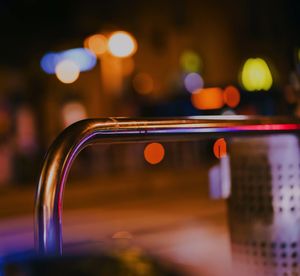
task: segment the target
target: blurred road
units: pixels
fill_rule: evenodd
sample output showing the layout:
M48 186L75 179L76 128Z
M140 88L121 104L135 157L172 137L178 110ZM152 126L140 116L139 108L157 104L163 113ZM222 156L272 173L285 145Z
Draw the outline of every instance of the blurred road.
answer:
M177 264L189 275L230 275L230 247L228 235L226 216L226 206L224 200L214 201L208 199L206 172L199 169L175 173L171 171L143 172L132 174L108 176L103 176L85 181L68 183L65 192L63 224L64 240L67 250L74 248L79 244L90 248L110 248L113 244L112 235L120 231L128 231L132 236L132 245L140 247L145 251ZM15 188L3 190L0 196L0 251L1 255L33 248L33 210L34 190L32 186L27 188Z

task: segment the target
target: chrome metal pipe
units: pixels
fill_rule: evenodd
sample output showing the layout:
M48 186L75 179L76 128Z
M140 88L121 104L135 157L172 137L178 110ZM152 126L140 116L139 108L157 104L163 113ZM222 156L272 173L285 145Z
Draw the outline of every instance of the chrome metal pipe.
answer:
M63 131L54 142L47 153L42 169L36 193L35 212L35 244L38 251L42 254L62 254L62 217L63 193L68 174L75 158L82 149L95 142L106 143L115 143L158 140L163 141L187 140L198 139L202 137L222 137L245 134L248 135L252 134L292 132L300 132L300 120L293 118L278 118L235 116L204 116L202 117L174 118L170 119L155 119L151 120L143 119L110 118L104 119L90 119L81 121L74 124Z

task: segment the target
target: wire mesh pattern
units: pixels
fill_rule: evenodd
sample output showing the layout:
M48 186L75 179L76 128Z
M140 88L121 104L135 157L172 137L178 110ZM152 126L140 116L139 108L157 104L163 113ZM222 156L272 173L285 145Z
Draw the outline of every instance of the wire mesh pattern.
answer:
M235 270L239 271L239 275L285 275L300 275L300 163L298 138L293 135L271 135L273 136L238 138L233 139L231 146L231 171L232 191L229 200L229 220L232 245L233 265Z

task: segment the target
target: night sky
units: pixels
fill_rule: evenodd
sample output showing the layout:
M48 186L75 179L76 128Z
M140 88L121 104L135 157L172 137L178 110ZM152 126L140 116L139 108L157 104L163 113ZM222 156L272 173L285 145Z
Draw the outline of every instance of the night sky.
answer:
M65 44L76 47L81 46L83 38L106 27L117 27L129 30L139 35L139 19L146 13L150 13L154 20L157 15L163 13L178 31L188 30L189 26L195 22L198 18L189 18L187 10L190 4L198 6L200 17L209 10L214 10L226 17L235 35L235 40L240 42L239 48L246 52L251 52L257 41L263 41L259 47L263 44L266 49L276 47L283 48L288 52L300 45L300 1L296 0L288 1L251 0L233 1L182 1L178 0L154 1L113 0L107 1L78 1L46 0L42 1L36 0L0 0L1 39L0 65L6 65L14 67L26 66L49 50L57 50Z

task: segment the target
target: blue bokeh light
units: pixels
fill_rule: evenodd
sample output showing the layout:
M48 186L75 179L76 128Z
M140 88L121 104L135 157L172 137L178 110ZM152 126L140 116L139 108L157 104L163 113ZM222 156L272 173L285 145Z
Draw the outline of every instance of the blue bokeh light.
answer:
M50 53L45 54L42 58L40 62L40 65L44 72L45 72L48 74L54 74L55 72L55 68L57 64L60 60L59 59L59 54L52 52L48 52Z
M191 92L189 93L193 93L198 89L200 89L204 87L204 83L203 79L200 74L193 72L188 74L187 74L184 79L184 85L187 91Z
M55 74L55 68L57 64L61 61L66 59L71 60L79 66L80 72L87 71L91 70L96 65L97 59L95 55L91 52L88 50L84 48L74 48L76 49L72 49L60 52L50 52L44 55L41 60L40 64L43 71L47 73L48 74Z
M96 57L93 53L88 50L84 48L77 48L75 49L66 50L60 54L61 59L67 59L71 60L76 63L79 67L81 72L90 70L95 66L97 61Z

